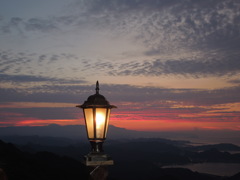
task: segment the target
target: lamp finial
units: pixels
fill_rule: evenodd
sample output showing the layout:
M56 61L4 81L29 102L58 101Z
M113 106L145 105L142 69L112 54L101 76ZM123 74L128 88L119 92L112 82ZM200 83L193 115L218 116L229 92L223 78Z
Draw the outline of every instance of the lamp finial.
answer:
M96 94L99 94L99 82L97 80L96 85Z

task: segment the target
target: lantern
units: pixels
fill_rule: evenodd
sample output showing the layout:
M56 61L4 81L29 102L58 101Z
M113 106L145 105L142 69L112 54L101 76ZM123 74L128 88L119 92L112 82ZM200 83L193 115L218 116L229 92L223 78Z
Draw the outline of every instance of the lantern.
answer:
M112 105L109 104L109 103L103 95L99 94L99 84L97 80L96 87L96 94L89 96L87 100L81 105L76 106L83 109L83 110L86 127L88 138L91 144L92 149L90 153L86 157L86 164L89 165L98 165L103 164L108 165L113 164L113 162L110 158L110 157L103 153L103 150L102 145L104 141L106 138L108 127L109 122L110 112L112 108L116 108L116 106Z

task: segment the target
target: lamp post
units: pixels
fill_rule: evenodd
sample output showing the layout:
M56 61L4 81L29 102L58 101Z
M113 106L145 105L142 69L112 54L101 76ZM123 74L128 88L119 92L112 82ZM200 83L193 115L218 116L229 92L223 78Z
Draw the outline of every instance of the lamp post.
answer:
M97 80L96 85L96 92L95 94L88 97L87 101L86 101L81 105L79 105L75 106L83 109L83 110L87 133L91 146L91 151L88 155L84 156L85 158L85 162L86 166L93 166L97 167L103 165L113 165L113 161L110 156L104 153L102 146L103 146L103 143L106 138L108 127L109 122L110 112L112 108L116 108L116 106L112 105L109 104L109 103L103 95L99 94L99 84Z

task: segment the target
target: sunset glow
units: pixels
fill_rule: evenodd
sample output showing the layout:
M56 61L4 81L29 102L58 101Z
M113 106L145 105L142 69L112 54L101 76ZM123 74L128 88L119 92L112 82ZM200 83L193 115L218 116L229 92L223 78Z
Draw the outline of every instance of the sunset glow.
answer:
M82 125L85 124L80 122L82 121L76 120L66 120L62 119L58 120L54 119L56 120L41 120L34 119L30 120L24 120L19 122L15 124L12 125L17 126L43 126L52 124L65 125Z
M127 121L121 120L123 121L112 121L111 124L115 126L133 130L144 131L180 131L193 130L197 128L200 129L209 129L216 130L224 129L235 130L239 131L240 127L238 122L227 122L222 123L216 122L201 122L181 121L173 121L169 120L161 121L150 120L146 121L147 120L133 121Z

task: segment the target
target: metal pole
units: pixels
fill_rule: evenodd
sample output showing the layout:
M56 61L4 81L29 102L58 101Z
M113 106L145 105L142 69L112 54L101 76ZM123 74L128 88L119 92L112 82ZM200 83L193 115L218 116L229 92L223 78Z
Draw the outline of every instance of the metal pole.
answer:
M90 172L89 175L89 180L107 180L108 172L107 166L97 166L93 167L89 167Z

